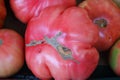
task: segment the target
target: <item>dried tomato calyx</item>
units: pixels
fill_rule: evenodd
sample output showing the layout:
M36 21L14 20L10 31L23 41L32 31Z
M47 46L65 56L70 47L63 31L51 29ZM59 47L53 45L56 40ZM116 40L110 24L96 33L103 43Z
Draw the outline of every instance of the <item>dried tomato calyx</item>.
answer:
M59 32L58 34L51 38L47 38L49 37L45 36L45 41L53 47L54 47L64 60L73 60L74 62L79 63L79 61L77 61L77 60L73 58L72 53L72 51L68 48L62 45L58 42L57 43L57 38L63 33Z
M94 24L98 25L99 27L103 27L103 28L107 26L107 20L103 18L99 18L94 20Z
M25 45L28 46L35 46L39 44L41 44L45 41L44 40L40 40L38 41L34 40L32 41L28 44Z

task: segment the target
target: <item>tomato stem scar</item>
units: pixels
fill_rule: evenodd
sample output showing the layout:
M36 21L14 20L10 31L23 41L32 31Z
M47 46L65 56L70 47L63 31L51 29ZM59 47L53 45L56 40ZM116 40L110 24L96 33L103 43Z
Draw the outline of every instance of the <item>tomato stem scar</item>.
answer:
M99 18L94 20L94 24L98 25L99 27L103 28L107 26L107 20L106 20L103 18Z

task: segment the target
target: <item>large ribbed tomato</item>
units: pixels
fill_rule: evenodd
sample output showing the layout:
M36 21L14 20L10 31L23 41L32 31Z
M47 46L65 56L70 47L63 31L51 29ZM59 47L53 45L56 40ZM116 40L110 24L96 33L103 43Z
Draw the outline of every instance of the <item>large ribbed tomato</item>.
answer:
M4 0L0 0L0 27L2 27L4 23L6 16L7 12L6 11L5 3Z
M10 3L15 15L16 15L17 18L23 22L26 23L31 19L31 17L39 15L39 14L41 11L42 10L47 7L53 6L56 5L60 5L68 7L71 6L76 5L76 1L74 0L10 0Z
M87 11L89 16L93 22L95 25L96 23L96 27L98 27L99 31L99 38L96 44L95 43L96 48L100 51L108 50L113 44L120 36L120 11L118 7L113 3L113 0L85 0L82 4L81 2L79 6L83 8Z
M3 78L8 77L18 72L22 67L24 63L24 42L22 37L16 32L12 30L8 29L1 29L0 32L0 78Z
M25 34L26 54L26 62L28 66L28 68L32 71L35 76L41 79L49 79L53 77L56 80L84 80L88 78L92 73L95 69L98 63L99 57L98 51L92 46L97 42L98 38L98 30L97 28L92 22L89 18L86 11L84 9L77 7L72 7L65 9L67 8L59 6L55 6L53 7L49 7L45 9L40 13L38 17L35 17L30 20L27 26L27 29Z

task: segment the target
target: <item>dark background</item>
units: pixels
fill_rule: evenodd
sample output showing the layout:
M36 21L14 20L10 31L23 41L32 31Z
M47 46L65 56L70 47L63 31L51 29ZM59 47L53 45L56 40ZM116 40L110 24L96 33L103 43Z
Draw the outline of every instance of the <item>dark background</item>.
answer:
M100 52L100 57L101 57L98 67L96 69L90 77L89 80L115 80L119 79L120 80L120 78L117 77L112 71L109 67L107 63L107 57L106 57L108 52L102 52L101 54ZM26 29L26 25L19 21L14 15L11 9L9 4L9 0L5 0L5 4L7 8L7 15L3 28L7 28L12 29L16 31L24 38L25 31ZM14 75L8 78L10 79L8 80L12 79L16 79L19 80L17 79L22 80L20 79L25 80L38 80L27 67L26 64L25 64L21 70L17 73ZM77 0L77 4L81 2L83 0Z

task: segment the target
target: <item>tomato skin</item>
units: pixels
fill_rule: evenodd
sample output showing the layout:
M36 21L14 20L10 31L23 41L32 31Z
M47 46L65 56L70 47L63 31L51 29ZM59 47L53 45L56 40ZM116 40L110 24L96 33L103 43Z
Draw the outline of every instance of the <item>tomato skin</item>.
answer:
M42 10L47 7L53 6L56 5L62 5L67 7L71 6L76 5L76 1L74 0L68 0L70 1L66 0L10 0L10 3L13 10L17 18L21 21L25 23L26 23L34 16L38 16L41 11Z
M84 3L79 4L79 6L85 9L87 10L85 11L87 11L90 18L92 19L93 23L98 20L103 19L107 22L105 22L105 27L101 27L97 25L95 26L98 27L99 31L99 37L98 41L95 45L96 47L99 51L103 51L108 50L119 37L120 33L119 30L120 32L120 22L119 24L120 18L120 11L116 5L111 1L113 0L87 0L83 2Z
M24 63L24 41L23 39L19 34L12 30L8 29L1 29L0 32L0 78L4 78L9 77L18 72L22 67Z
M84 80L86 79L91 75L98 63L98 53L96 49L95 48L83 49L79 49L78 51L74 49L73 51L76 52L76 51L79 52L74 55L78 56L75 58L78 58L80 63L78 64L71 60L63 60L56 50L51 47L52 46L46 45L39 45L41 46L30 47L32 48L27 48L26 54L26 58L27 64L29 68L33 73L35 76L41 79L49 79L53 77L56 80L70 80L68 79L77 80ZM75 46L73 47L77 47L79 46ZM56 74L57 73L59 74Z
M116 75L120 76L120 40L117 40L110 50L109 59L109 64L111 68L114 72Z
M7 13L4 0L0 0L0 28L3 26Z
M70 80L68 79L77 80L84 80L88 78L92 73L95 69L98 63L99 57L98 51L92 46L95 44L98 38L98 31L97 27L93 24L92 23L90 19L88 18L87 13L85 10L77 7L71 7L66 9L65 7L56 6L54 7L50 7L45 9L40 13L38 17L35 17L30 20L27 26L26 32L25 35L25 44L29 44L30 42L35 40L36 41L43 40L44 38L44 36L52 37L59 32L62 32L62 34L58 39L57 38L58 42L72 50L73 54L73 57L81 63L77 63L72 60L64 60L55 49L50 45L46 43L40 44L33 46L26 46L26 51L25 49L26 55L25 54L26 60L26 62L28 66L28 68L32 71L35 76L41 79L49 79L53 77L56 80ZM48 14L49 12L49 16Z

